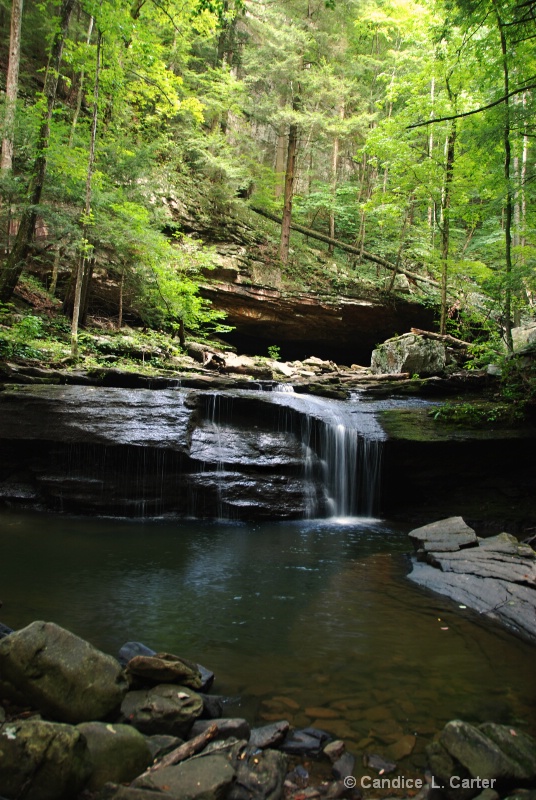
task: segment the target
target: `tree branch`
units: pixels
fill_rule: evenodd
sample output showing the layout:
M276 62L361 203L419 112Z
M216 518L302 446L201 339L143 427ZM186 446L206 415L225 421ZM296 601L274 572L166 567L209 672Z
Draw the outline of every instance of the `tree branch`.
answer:
M412 129L429 125L435 123L463 118L485 111L507 101L510 97L532 89L536 88L536 83L527 85L512 91L493 102L485 106L480 107L471 111L443 117L439 118L435 118L406 126L406 129Z

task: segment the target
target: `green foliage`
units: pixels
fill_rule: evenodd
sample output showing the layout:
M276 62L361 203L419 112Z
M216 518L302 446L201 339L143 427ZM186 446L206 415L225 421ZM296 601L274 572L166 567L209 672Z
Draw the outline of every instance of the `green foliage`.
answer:
M452 425L482 428L507 427L521 422L524 418L524 407L510 403L492 402L460 402L458 403L448 403L440 406L429 413L435 420Z
M14 321L8 326L0 326L0 358L26 358L35 359L40 357L41 352L36 342L44 337L44 326L42 318L34 314L28 314ZM10 306L2 305L0 309L0 320L9 318L11 310Z
M281 354L280 347L276 345L270 345L267 350L268 354L269 357L279 362Z

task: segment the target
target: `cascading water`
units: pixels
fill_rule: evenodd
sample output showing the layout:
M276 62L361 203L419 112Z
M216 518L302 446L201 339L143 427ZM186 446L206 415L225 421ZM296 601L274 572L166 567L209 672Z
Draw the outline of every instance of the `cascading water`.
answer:
M376 509L379 501L383 431L377 424L373 416L362 409L357 398L349 404L313 397L302 397L307 412L302 425L301 435L304 451L304 474L307 487L306 516L312 518L319 515L319 500L312 488L315 468L315 456L320 459L323 485L328 516L338 518L359 517L371 517Z

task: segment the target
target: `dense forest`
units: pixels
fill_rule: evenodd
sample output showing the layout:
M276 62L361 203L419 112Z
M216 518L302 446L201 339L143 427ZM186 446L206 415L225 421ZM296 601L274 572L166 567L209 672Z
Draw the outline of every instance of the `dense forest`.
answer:
M536 299L535 246L535 175L536 3L532 0L205 0L60 0L2 2L0 6L3 138L0 185L0 301L8 311L15 292L39 274L49 295L61 294L64 315L72 320L72 347L76 353L79 323L84 321L91 282L97 275L117 285L117 324L122 325L124 303L133 308L144 325L203 334L226 324L198 293L199 278L215 263L212 249L182 230L172 210L185 206L210 223L226 215L262 218L255 209L281 222L276 254L278 270L297 270L291 247L291 223L323 235L326 254L343 259L357 277L384 263L383 286L390 293L404 276L432 287L439 332L471 337L477 330L489 347L512 349L512 327L533 316ZM59 292L58 279L67 272L70 277ZM374 253L375 266L363 260Z

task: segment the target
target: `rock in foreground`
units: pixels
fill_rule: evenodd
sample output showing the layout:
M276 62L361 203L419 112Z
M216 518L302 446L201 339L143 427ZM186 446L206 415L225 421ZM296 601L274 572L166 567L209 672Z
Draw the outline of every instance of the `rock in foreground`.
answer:
M29 704L52 720L76 724L81 722L104 719L119 707L128 689L128 683L119 662L111 656L103 653L89 643L54 623L35 621L26 627L7 636L0 641L0 690L2 696L24 704Z

